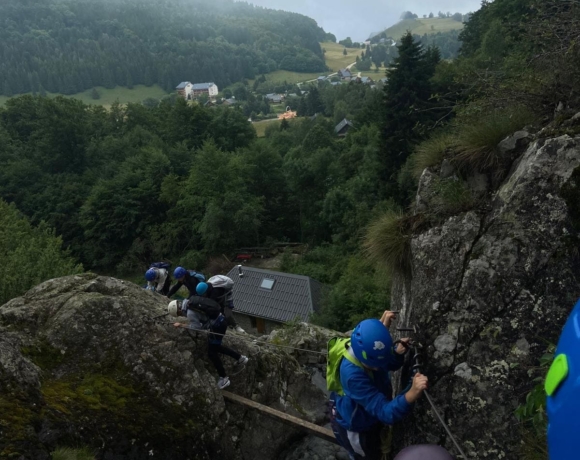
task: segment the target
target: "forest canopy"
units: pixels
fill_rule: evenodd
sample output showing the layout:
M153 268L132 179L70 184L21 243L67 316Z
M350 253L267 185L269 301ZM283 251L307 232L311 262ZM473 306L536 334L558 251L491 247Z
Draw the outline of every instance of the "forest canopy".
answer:
M279 69L302 72L316 72L326 70L320 44L328 36L312 19L298 14L271 10L231 0L26 0L3 0L0 5L0 94L8 96L30 92L72 94L98 86L106 87L158 84L168 91L184 80L195 82L214 82L221 87Z

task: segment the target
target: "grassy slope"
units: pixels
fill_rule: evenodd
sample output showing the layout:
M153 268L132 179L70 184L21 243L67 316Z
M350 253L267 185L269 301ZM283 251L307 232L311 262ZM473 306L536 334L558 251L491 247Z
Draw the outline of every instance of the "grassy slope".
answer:
M124 87L117 87L113 89L107 89L100 87L97 88L101 96L99 100L93 100L91 96L92 89L66 97L76 98L81 100L87 104L102 105L108 108L117 100L121 103L136 102L140 102L148 98L154 98L158 99L168 94L162 88L156 85L149 87L138 85L131 90ZM8 98L4 96L0 96L0 106L4 105ZM48 93L48 97L53 97L58 96L58 94Z
M347 55L343 56L343 46L337 43L327 42L321 43L321 47L326 50L325 59L326 65L334 72L351 64L356 61L356 56L361 54L363 50L355 48L347 48Z
M429 19L411 19L403 20L385 30L386 35L398 40L407 30L411 30L415 34L422 35L426 33L429 34L440 32L445 32L463 28L463 23L454 20L450 18L433 18Z

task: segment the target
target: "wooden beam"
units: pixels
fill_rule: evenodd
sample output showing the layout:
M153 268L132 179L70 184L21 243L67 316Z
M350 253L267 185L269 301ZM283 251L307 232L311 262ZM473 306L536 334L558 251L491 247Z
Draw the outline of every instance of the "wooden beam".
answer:
M226 391L221 391L225 399L245 406L252 409L256 410L281 422L293 426L298 429L305 431L311 434L334 444L338 444L332 431L301 419L293 416L240 396Z

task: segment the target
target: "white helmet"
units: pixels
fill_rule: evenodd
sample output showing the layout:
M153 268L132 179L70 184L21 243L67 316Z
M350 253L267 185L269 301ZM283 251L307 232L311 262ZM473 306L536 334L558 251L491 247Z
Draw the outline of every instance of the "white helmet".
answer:
M177 317L178 315L178 310L180 306L179 303L181 302L177 300L174 300L169 303L167 308L167 312L170 316Z

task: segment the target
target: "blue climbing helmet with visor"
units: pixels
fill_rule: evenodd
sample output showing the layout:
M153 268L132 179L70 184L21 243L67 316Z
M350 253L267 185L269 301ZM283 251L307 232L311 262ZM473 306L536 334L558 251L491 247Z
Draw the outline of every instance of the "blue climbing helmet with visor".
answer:
M145 278L147 281L151 282L155 280L157 275L155 269L151 268L147 270L145 274Z
M576 304L564 327L556 350L555 357L547 376L545 386L547 397L548 431L548 447L550 460L566 460L579 458L580 452L580 392L580 299Z
M355 356L360 363L372 368L378 368L386 366L392 353L393 345L391 336L387 328L377 319L365 319L356 326L351 335L351 348Z
M183 267L179 266L174 270L174 278L177 279L184 277L187 271Z

